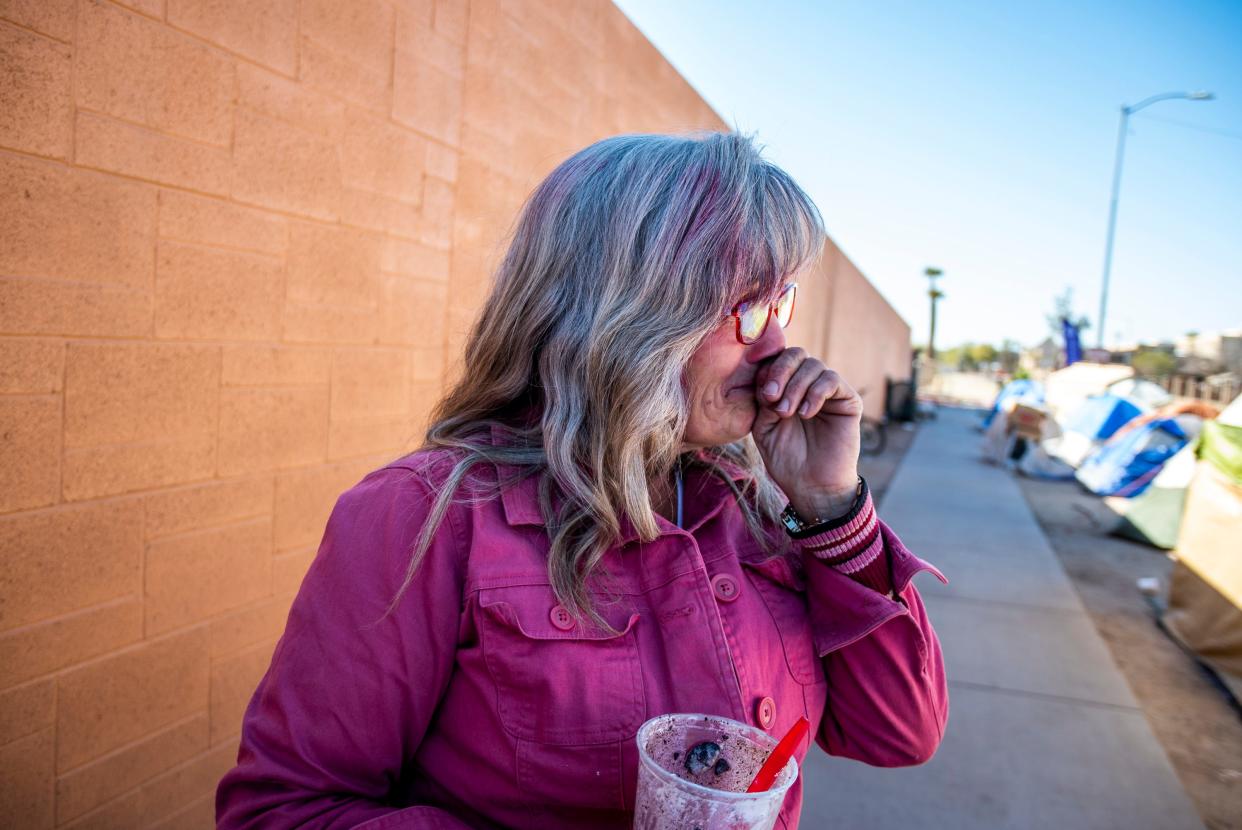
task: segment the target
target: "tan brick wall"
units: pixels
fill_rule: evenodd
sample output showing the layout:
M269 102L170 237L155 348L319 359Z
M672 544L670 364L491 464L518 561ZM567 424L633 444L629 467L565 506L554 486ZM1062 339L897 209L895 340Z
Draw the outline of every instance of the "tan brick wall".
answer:
M271 655L335 498L369 471L415 445L429 408L454 374L464 338L520 200L563 156L607 134L726 126L616 8L602 0L262 0L0 0L0 751L0 827L210 827L216 780L234 762L242 712ZM851 265L834 251L802 296L798 326L817 351L882 390L882 372L903 376L908 329Z
M911 375L910 327L838 248L830 243L822 259L822 267L830 292L830 322L822 348L830 363L862 392L867 415L878 417L884 412L885 379L908 380Z

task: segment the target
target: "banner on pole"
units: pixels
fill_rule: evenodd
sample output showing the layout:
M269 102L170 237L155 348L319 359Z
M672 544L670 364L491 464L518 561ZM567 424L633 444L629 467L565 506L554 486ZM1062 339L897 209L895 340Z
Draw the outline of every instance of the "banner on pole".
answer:
M1064 337L1066 357L1066 367L1082 359L1078 328L1066 317L1062 317L1063 337Z

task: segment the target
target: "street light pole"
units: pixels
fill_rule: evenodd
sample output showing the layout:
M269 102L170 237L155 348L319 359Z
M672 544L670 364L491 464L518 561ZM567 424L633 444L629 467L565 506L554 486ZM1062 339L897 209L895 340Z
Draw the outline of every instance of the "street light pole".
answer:
M929 280L929 295L931 303L930 326L928 348L928 360L935 361L935 350L934 346L936 322L936 305L938 300L945 295L936 288L935 279L943 274L942 270L934 267L926 267L925 274Z
M1132 106L1121 106L1121 112L1115 159L1103 269L1100 308L1097 331L1097 348L1104 348L1104 337L1108 288L1110 273L1125 142L1128 129L1128 119L1130 115L1156 102L1170 99L1211 100L1215 97L1211 92L1196 91L1192 92L1171 92L1154 95Z

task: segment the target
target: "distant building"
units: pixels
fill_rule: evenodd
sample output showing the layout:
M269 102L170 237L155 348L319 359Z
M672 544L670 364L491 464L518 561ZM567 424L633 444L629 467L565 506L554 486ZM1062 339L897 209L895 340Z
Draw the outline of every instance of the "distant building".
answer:
M1181 360L1187 371L1193 374L1205 375L1223 371L1227 372L1242 373L1242 328L1218 332L1189 334L1176 341L1176 354Z
M1138 354L1145 346L1140 343L1125 343L1123 344L1118 344L1109 348L1109 362L1131 365L1134 356Z
M1047 337L1040 343L1034 347L1024 350L1021 354L1019 362L1020 367L1030 373L1039 373L1054 370L1060 367L1063 360L1063 350L1058 341L1051 337Z
M1242 374L1242 331L1236 331L1231 334L1221 334L1220 361L1225 371L1237 374Z
M1102 348L1088 348L1083 350L1083 360L1087 362L1106 364L1112 362L1110 350Z
M1204 377L1219 372L1221 363L1216 359L1197 355L1187 355L1177 358L1177 374Z

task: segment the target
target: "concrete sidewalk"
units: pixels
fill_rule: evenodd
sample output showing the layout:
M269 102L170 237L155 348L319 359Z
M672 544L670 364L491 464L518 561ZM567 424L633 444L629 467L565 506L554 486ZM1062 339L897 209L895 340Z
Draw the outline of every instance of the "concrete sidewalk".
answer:
M923 424L879 510L912 551L938 566L951 582L946 587L927 574L916 580L943 645L950 686L950 719L937 757L922 767L886 771L813 751L806 761L803 828L994 830L998 828L1168 830L1204 827L1010 473L980 462L975 412L942 408L938 420Z

